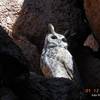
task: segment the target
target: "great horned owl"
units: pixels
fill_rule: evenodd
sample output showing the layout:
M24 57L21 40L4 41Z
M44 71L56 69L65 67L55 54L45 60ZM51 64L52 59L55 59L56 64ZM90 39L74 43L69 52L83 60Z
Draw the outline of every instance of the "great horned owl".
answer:
M49 26L50 33L46 36L43 50L42 51L40 65L41 63L41 67L43 74L47 77L61 77L71 79L73 78L73 61L72 56L68 50L67 48L68 46L65 36L57 33L55 32L54 27L52 24L47 25Z

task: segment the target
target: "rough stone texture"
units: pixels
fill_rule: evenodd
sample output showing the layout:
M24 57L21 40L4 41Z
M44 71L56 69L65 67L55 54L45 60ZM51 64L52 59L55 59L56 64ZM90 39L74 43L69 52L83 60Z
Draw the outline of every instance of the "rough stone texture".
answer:
M13 26L17 19L20 14L21 7L24 1L25 0L0 0L0 25L4 27L5 29L9 34L9 36L13 38L12 36ZM23 39L19 37L20 38L14 39L13 39L15 42L21 49L23 53L27 59L30 63L32 68L33 68L33 67L37 69L38 67L39 69L39 61L40 63L39 58L39 56L38 51L35 46L36 45L32 45L29 41L26 40L28 39L23 40ZM23 30L25 29L24 27ZM35 63L34 61L35 59Z
M0 25L4 27L5 27L5 28L10 34L12 32L12 28L14 23L15 23L17 17L18 17L20 9L21 11L21 6L23 2L23 0L0 0Z
M92 29L95 33L97 39L100 43L100 12L99 14L100 10L100 0L84 0L84 5L86 14L89 22Z
M36 46L31 43L24 37L20 37L20 39L15 41L15 43L19 46L22 51L24 55L27 59L29 62L31 66L31 69L29 70L37 72L39 75L41 73L40 68L40 55Z

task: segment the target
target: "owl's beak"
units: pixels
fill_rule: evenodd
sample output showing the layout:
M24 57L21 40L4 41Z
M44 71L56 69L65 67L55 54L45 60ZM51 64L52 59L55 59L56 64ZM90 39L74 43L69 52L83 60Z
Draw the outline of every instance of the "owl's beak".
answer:
M61 40L58 40L59 45L61 42Z

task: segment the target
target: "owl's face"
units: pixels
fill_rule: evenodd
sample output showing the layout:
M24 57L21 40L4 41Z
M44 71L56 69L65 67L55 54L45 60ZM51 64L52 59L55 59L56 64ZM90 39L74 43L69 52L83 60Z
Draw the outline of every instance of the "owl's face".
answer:
M56 34L48 34L45 40L45 45L47 45L47 47L58 47L56 46L61 47L62 47L66 49L67 49L68 43L67 45L67 40L66 39L63 35L55 33Z
M53 25L51 25L49 26L50 32L46 37L45 40L45 47L49 48L52 47L52 48L55 47L61 47L67 49L68 43L67 45L67 41L64 35L59 34L54 31L54 29Z

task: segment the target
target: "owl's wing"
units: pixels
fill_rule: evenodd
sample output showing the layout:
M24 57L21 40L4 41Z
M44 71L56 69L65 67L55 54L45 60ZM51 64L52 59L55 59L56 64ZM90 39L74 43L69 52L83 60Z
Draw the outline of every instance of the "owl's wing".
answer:
M52 73L50 67L49 68L50 65L48 61L48 60L47 56L43 56L42 54L40 63L41 65L40 64L42 72L43 73L45 77L52 77Z
M67 51L66 53L65 51L64 57L61 62L63 65L63 66L65 69L71 80L72 78L73 80L73 60L71 54Z
M71 80L73 80L73 69L71 69L69 65L67 64L69 63L63 62L63 65L65 66L63 66L65 69Z

